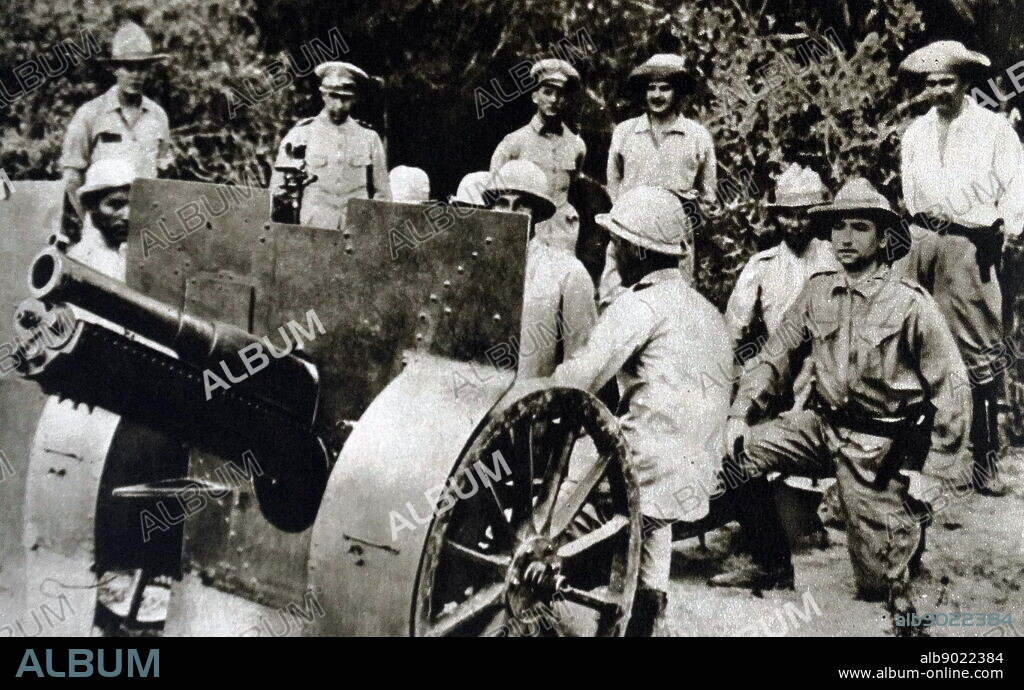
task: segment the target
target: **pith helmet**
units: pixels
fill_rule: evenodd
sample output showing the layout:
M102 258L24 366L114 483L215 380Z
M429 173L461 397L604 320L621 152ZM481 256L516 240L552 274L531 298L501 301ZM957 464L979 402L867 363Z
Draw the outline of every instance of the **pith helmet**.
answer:
M909 232L887 198L875 189L869 181L863 178L856 178L849 181L840 189L832 203L816 206L809 209L810 216L822 232L837 218L860 217L867 217L876 221L880 231L884 232L888 241L888 261L895 261L907 254L911 245L911 238Z
M828 191L819 174L810 169L795 163L789 166L777 180L774 201L766 205L770 208L796 208L807 207L826 203L828 198Z
M114 64L126 62L151 62L165 59L168 55L161 53L154 53L152 41L142 27L130 20L120 25L115 33L111 43L110 56L105 60L109 64Z
M488 207L492 204L494 198L508 192L517 192L530 198L535 210L534 223L550 219L555 211L555 205L548 193L549 184L545 173L534 163L524 160L512 160L503 165L491 178L486 188Z
M598 214L595 219L597 223L613 234L637 246L668 255L679 256L683 254L682 244L687 221L680 199L672 193L662 188L641 186L632 189L621 196L608 214Z
M455 196L450 199L449 204L483 208L486 204L484 197L484 192L490 183L490 173L486 171L479 171L466 174L460 182Z
M87 169L84 185L77 190L78 198L84 205L88 205L90 200L96 193L112 189L130 186L137 177L134 164L127 159L114 157L97 160Z
M364 81L370 78L365 71L350 63L333 61L320 64L315 69L315 73L321 81L320 88L321 93L330 93L353 96L357 94L357 88L359 81Z
M398 202L419 203L429 200L430 192L430 182L427 173L419 168L404 166L398 166L390 171L389 179L393 200Z
M933 72L952 72L967 69L987 68L991 66L991 62L988 57L978 52L970 50L960 41L944 40L932 43L911 53L900 65L900 70L913 73L925 74Z
M536 62L529 73L540 84L547 84L570 90L577 88L580 83L580 76L577 70L567 62L561 59L549 58Z

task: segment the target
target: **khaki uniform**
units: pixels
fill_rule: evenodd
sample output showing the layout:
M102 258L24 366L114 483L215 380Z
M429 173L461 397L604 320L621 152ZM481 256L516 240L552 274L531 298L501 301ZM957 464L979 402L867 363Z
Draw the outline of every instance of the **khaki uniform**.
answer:
M970 421L970 400L956 391L956 377L966 373L955 344L934 301L920 286L884 268L851 284L843 272L828 272L814 276L783 320L810 339L772 336L758 358L748 364L730 415L752 423L765 418L771 405L791 385L795 367L805 357L815 370L815 409L792 412L752 428L737 464L754 478L774 471L820 477L835 474L849 535L849 549L858 586L871 591L906 576L906 568L919 544L920 526L906 511L909 504L908 482L889 456L895 442L929 443L897 435L885 436L875 430L915 418L927 403L936 408L925 470L954 462L963 450Z
M569 187L574 179L579 175L586 153L585 143L563 123L555 130L546 129L539 114L535 114L528 124L509 134L502 140L493 153L490 166L491 174L495 173L510 160L527 160L537 165L546 175L549 187L549 194L557 209L554 217L537 225L536 235L548 244L565 248L574 253L579 230L565 219L567 208Z
M102 95L82 105L76 112L68 126L59 163L62 168L72 168L84 173L94 161L107 158L123 158L133 162L138 177L156 178L159 170L171 164L169 119L163 108L143 95L137 119L129 123L117 97L118 93L116 85Z
M348 199L359 198L391 199L388 171L382 141L376 132L360 125L351 118L340 125L333 125L325 111L316 116L299 121L286 135L281 144L275 166L298 165L300 161L289 156L286 152L287 144L307 146L305 157L307 172L317 176L317 180L304 189L299 221L302 225L339 230L344 227ZM271 189L278 189L283 183L283 173L276 171L271 180Z
M584 348L554 371L552 382L595 392L615 376L620 390L620 425L633 455L640 485L640 500L643 516L661 521L678 519L695 520L707 514L708 497L701 489L712 484L720 462L710 449L709 434L722 427L728 411L729 391L717 387L703 391L702 380L731 365L731 354L726 330L720 313L684 281L678 269L665 269L653 272L625 292L604 311ZM666 591L669 569L671 526L663 526L645 535L640 579L648 588Z
M570 357L586 343L597 319L592 280L582 264L572 255L547 245L535 237L529 242L527 255L518 375L522 377L537 377L550 376L558 363Z

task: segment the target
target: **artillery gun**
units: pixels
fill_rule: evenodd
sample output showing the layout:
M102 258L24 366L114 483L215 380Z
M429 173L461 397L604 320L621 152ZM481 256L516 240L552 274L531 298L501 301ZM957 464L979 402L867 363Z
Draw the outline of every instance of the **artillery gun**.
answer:
M105 278L50 247L37 256L29 272L31 299L18 307L16 328L49 330L49 338L24 337L21 373L50 393L116 413L190 448L187 469L165 467L129 484L83 482L73 501L38 488L26 511L26 528L36 535L27 560L62 551L75 555L70 567L85 568L81 546L66 539L73 509L92 527L104 504L119 501L177 502L183 515L183 539L168 609L165 635L472 635L495 634L613 635L624 632L637 582L640 530L636 479L614 418L596 398L573 389L546 389L509 401L518 351L527 229L525 217L484 211L461 217L434 207L350 200L347 227L339 231L268 222L267 190L239 190L194 183L140 180L133 186L127 286ZM224 481L245 453L256 460L245 484ZM263 345L273 349L262 368L250 366ZM210 372L224 372L231 385L210 387ZM97 316L68 319L68 304ZM39 565L54 579L53 559ZM145 530L145 519L124 529ZM49 475L42 464L29 474Z

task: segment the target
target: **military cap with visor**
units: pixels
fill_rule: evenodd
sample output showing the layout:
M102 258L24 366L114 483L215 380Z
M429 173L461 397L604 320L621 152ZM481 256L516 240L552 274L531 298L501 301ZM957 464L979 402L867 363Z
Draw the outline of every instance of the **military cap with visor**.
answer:
M574 67L564 60L553 58L539 60L531 69L530 75L537 81L538 85L549 85L568 90L574 90L578 88L580 83L580 75Z
M356 95L359 84L369 79L369 75L362 69L350 63L336 61L321 63L315 69L315 74L321 81L319 89L322 93L352 96Z

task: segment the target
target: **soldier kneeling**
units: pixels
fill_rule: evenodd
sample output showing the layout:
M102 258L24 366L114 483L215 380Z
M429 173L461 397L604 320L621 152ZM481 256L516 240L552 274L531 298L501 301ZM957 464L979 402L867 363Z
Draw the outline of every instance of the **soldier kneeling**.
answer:
M734 470L746 480L733 490L738 518L751 535L755 550L753 566L716 576L709 584L765 589L794 587L790 548L767 489L765 476L771 471L826 476L835 473L848 533L848 545L860 596L871 601L886 597L893 616L914 613L908 569L918 552L923 535L919 521L908 519L907 506L913 505L922 467L947 463L963 450L970 423L968 401L958 398L953 384L967 374L956 345L933 299L916 283L893 273L890 265L910 243L893 239L894 233L905 232L888 201L861 178L845 185L832 204L811 208L811 216L831 231L831 242L841 268L815 274L782 320L790 325L772 336L759 356L745 367L723 440ZM816 378L807 409L786 413L768 422L773 402L789 390L802 361L809 357ZM786 330L804 337L783 337Z

